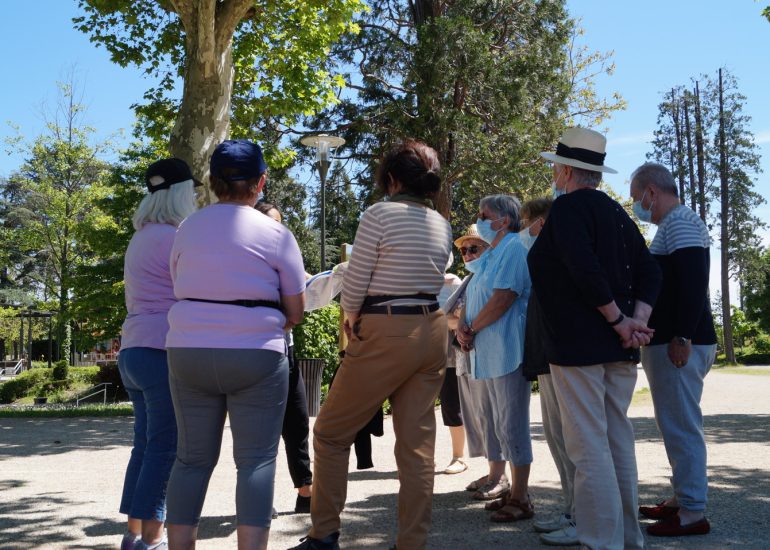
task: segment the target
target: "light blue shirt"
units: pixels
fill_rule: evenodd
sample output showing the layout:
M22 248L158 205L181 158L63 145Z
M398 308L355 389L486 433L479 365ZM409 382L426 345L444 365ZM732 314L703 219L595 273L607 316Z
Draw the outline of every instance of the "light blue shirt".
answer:
M465 318L466 323L472 322L491 297L495 289L507 289L516 293L517 297L509 309L494 323L480 330L474 338L475 357L475 369L471 376L478 379L496 378L510 373L518 369L523 360L523 354L527 304L530 292L531 284L526 260L528 251L523 245L516 234L508 233L495 248L491 248L481 256L474 276L468 284Z

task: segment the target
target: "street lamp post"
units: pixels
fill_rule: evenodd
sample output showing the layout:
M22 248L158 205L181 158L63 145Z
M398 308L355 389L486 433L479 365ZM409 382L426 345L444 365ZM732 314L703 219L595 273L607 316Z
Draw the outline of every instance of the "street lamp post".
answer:
M331 163L329 159L330 150L342 145L346 142L343 138L324 134L303 137L300 141L302 144L316 149L316 162L319 173L321 184L321 192L320 196L321 200L321 232L320 236L321 246L321 271L326 271L325 237L326 239L325 209L325 190L327 173Z

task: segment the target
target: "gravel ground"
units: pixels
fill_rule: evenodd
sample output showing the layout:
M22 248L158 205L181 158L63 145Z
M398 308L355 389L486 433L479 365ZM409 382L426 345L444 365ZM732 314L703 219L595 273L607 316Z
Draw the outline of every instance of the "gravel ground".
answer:
M124 469L130 451L131 420L127 418L0 419L0 549L61 548L118 548L125 520L117 511ZM703 400L708 445L711 486L708 516L713 525L710 536L675 539L647 538L648 548L719 549L734 546L746 548L770 548L770 541L762 528L770 518L770 407L770 367L756 367L761 376L715 371L708 377ZM486 471L483 459L473 459L467 472L454 476L436 475L433 527L428 548L479 549L502 545L520 548L542 548L528 521L504 525L490 523L481 503L472 501L462 487ZM352 461L347 506L343 516L343 548L386 548L394 542L397 475L392 453L393 433L386 419L386 436L373 439L375 469L356 472ZM236 549L234 518L234 470L230 432L226 429L221 459L212 479L203 512L198 549ZM662 442L655 427L651 402L641 393L630 410L636 430L641 502L652 502L667 495L669 470ZM534 461L530 483L538 517L558 513L560 492L557 474L542 434L537 397L532 399ZM292 514L295 495L281 451L276 482L276 506L280 517L273 522L270 548L286 549L306 533L310 517ZM437 467L443 468L452 453L447 429L438 428ZM647 384L641 369L638 388Z

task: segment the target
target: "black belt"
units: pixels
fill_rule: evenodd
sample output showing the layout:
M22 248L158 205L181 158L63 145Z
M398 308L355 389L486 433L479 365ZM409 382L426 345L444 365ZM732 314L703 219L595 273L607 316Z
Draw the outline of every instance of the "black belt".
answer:
M422 300L436 302L437 298L437 294L419 293L406 295L367 295L363 303L364 306L371 306L390 301L407 299L414 300Z
M378 314L415 315L421 315L433 312L439 309L435 294L420 293L409 295L389 295L367 296L359 313ZM433 303L405 305L384 305L381 303L396 300L402 300L408 299L431 300Z
M182 300L199 302L232 305L251 308L258 307L266 307L275 309L282 311L280 303L274 301L264 300L233 300L229 301L194 298L185 298Z

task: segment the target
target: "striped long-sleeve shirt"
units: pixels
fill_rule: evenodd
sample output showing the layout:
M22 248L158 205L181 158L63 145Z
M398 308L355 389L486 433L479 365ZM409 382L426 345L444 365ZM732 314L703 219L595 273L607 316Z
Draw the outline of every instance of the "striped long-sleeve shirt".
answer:
M716 343L716 337L709 300L710 240L708 229L696 213L687 206L680 205L673 209L659 222L657 231L650 246L650 252L660 265L663 275L663 285L649 321L649 327L656 329L651 344L666 344L674 337L692 338L692 343L698 345L710 345Z
M412 202L379 202L369 208L362 216L355 238L352 255L344 279L341 304L345 311L355 313L359 311L367 295L407 295L419 293L439 294L444 282L444 273L451 249L451 226L437 211Z

